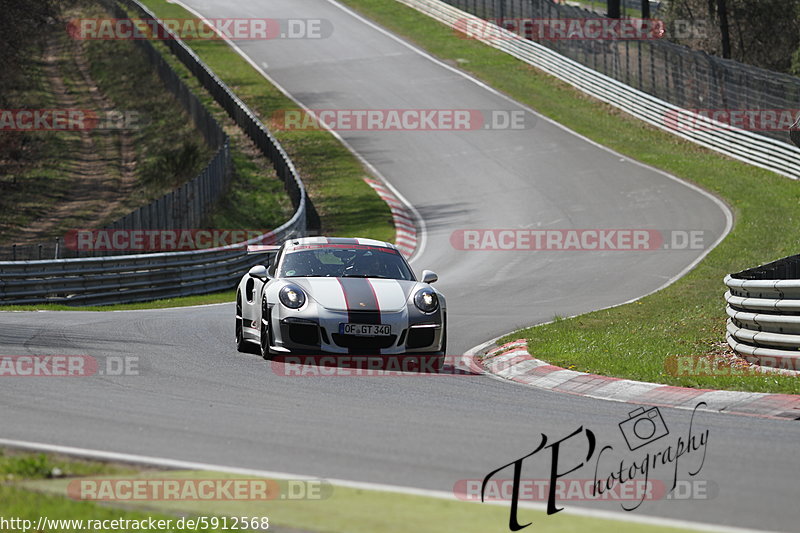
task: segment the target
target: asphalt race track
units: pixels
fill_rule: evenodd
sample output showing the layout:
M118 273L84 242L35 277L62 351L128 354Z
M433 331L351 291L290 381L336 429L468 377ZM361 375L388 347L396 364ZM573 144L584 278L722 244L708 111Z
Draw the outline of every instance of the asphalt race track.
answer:
M234 350L232 304L194 308L106 313L74 312L4 313L0 316L0 354L87 354L103 362L138 356L138 375L61 379L5 379L0 390L2 438L446 491L461 479L482 479L487 473L536 449L542 432L555 442L583 426L627 460L642 456L642 450L628 453L618 427L632 406L540 391L480 376L285 377L278 366ZM450 244L451 233L464 229L615 229L702 230L707 247L725 233L729 216L719 202L696 189L597 146L541 118L528 113L525 130L427 131L340 131L341 136L418 210L427 232L424 248L413 260L414 270L434 269L448 298L450 353L457 353L521 326L617 304L656 290L690 266L706 250L598 251L458 251ZM516 104L433 61L326 0L190 0L189 5L208 17L318 18L332 22L334 35L327 39L244 41L238 43L245 53L298 101L312 109L438 109L521 110ZM798 432L796 423L698 412L692 425L695 432L708 429L708 448L699 478L709 487L707 499L647 501L635 513L717 524L784 531L797 531ZM670 434L662 440L664 446L689 433L690 410L661 409ZM562 445L562 468L578 465L586 456L586 439L579 436ZM543 452L525 462L524 478L547 478L550 466ZM700 466L702 451L682 457L675 471L680 480ZM588 506L620 511L619 503L561 502L566 506ZM675 466L660 466L650 476L671 482ZM572 476L591 480L595 460Z

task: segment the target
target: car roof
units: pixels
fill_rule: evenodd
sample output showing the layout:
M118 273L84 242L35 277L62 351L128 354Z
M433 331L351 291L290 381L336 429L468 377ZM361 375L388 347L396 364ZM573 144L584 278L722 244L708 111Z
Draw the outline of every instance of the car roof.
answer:
M388 242L371 239L315 236L316 237L306 237L287 240L285 244L285 250L289 251L295 248L311 245L326 245L326 244L338 246L345 245L351 245L370 246L388 248L393 250L397 250L394 244Z

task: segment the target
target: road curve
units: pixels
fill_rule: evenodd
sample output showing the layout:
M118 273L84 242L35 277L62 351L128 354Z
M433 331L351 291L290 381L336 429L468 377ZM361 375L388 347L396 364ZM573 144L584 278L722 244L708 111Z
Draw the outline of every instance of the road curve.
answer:
M106 313L74 312L0 313L0 354L89 354L99 359L138 356L138 375L79 378L4 379L0 392L2 437L301 474L448 490L460 479L480 479L492 470L535 449L541 432L557 440L583 425L617 450L626 449L617 427L631 409L626 405L542 392L481 377L293 378L280 376L281 367L235 352L232 341L232 304L196 308ZM703 250L628 252L459 252L450 245L451 232L466 228L533 228L552 229L629 228L703 230L708 244L724 234L729 215L709 196L659 172L618 156L540 118L531 129L512 131L422 132L341 131L341 135L415 206L427 229L427 244L413 266L437 270L449 299L451 351L458 352L519 326L616 304L657 289L697 259ZM515 110L520 106L428 58L327 0L222 1L192 0L188 4L208 17L322 18L331 21L335 34L326 40L243 41L238 43L247 55L299 101L310 108L345 109L389 108ZM796 528L797 430L793 423L701 412L693 423L710 431L708 450L700 477L716 488L709 500L646 502L637 513L789 532ZM688 433L687 411L661 410L673 436ZM526 465L525 477L546 478L550 468L544 459ZM562 452L576 461L584 451L577 441ZM678 468L679 478L697 466L695 455ZM618 511L618 504L605 502L594 506ZM653 475L670 480L673 473L661 470ZM592 472L584 469L579 477L591 478Z

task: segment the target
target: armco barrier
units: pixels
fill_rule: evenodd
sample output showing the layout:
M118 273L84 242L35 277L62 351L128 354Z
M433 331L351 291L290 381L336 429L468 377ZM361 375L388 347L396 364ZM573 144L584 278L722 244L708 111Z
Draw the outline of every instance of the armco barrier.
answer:
M71 305L97 305L135 302L205 293L233 288L237 280L253 265L263 261L263 257L248 256L242 244L199 251L69 259L0 262L0 304L22 304L59 303ZM304 186L292 162L279 143L253 113L178 37L166 41L170 48L192 72L273 164L279 177L283 180L296 209L291 219L275 230L250 242L278 242L306 234L309 220L316 228L319 220L307 200ZM137 9L144 17L156 19L154 15L135 0L120 0L130 7ZM170 228L168 220L163 227Z
M728 288L725 297L727 305L727 341L733 350L751 362L764 366L800 370L800 254L727 276L724 281Z
M263 256L248 255L243 245L232 245L224 247L199 251L37 261L0 262L0 304L27 304L54 303L70 305L99 305L136 302L206 293L232 289L240 277L252 266L265 261ZM297 236L293 228L297 226L299 211L293 218L272 234L256 238L252 242L278 242Z
M699 116L693 117L690 125L679 119L675 125L671 121L671 117L688 116L686 110L643 92L589 68L542 45L492 24L488 26L482 19L452 6L440 0L397 0L453 28L465 28L468 20L480 25L482 29L477 39L488 45L505 52L542 70L578 88L594 97L618 108L654 126L705 147L742 161L794 179L800 178L800 149L780 140L767 137L721 124Z

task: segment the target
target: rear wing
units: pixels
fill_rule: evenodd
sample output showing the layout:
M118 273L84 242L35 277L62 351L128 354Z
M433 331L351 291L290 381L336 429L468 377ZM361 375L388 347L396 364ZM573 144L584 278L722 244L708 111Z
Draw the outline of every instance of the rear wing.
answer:
M247 245L247 254L250 255L259 254L276 253L279 249L281 245Z

